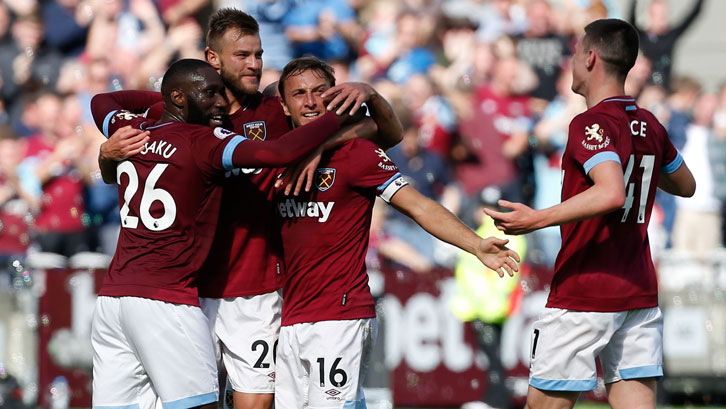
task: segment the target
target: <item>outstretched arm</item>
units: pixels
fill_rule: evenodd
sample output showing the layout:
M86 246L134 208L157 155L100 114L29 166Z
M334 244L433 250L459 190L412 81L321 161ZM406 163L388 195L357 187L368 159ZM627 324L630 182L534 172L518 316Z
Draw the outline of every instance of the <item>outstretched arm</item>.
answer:
M680 24L677 25L673 30L676 34L677 37L683 34L688 28L695 20L701 12L704 0L697 0L693 8Z
M525 234L546 227L574 222L590 218L611 212L622 207L625 200L625 192L622 167L617 161L605 161L592 168L588 175L595 182L591 187L559 204L546 209L535 210L521 203L514 203L503 200L498 201L499 206L513 211L507 212L499 212L489 209L484 209L485 213L493 218L498 228L508 234Z
M116 110L126 110L131 112L140 113L162 100L161 94L157 92L128 90L130 91L120 91L98 94L93 97L91 101L91 109L96 126L100 130L106 135L104 131L104 123L108 114Z
M428 232L439 239L455 246L476 256L484 265L493 270L503 277L505 272L511 276L519 269L516 263L521 261L517 253L505 247L507 240L492 237L483 239L465 225L453 214L436 202L422 195L414 188L409 185L403 187L394 194L390 202L395 208L415 221Z

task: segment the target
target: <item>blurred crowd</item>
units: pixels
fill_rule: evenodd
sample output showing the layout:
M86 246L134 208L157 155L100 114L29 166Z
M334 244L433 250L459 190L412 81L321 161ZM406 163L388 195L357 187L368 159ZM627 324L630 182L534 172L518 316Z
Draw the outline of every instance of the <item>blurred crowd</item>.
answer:
M653 245L701 253L723 246L723 204L726 199L726 85L715 94L704 91L697 79L671 75L673 51L679 37L697 20L704 1L690 0L685 17L673 22L665 0L621 2L616 0L71 0L3 0L0 4L0 262L11 262L34 250L70 256L84 250L113 254L119 227L117 190L101 181L96 158L103 137L92 122L89 103L93 94L122 89L157 89L166 67L177 58L204 58L204 36L208 15L219 7L237 7L258 19L265 57L261 88L276 80L283 66L292 58L314 54L334 66L338 81L369 81L394 106L405 128L404 141L389 154L419 191L441 202L474 229L484 226L482 206L495 206L499 198L543 208L560 202L560 158L567 141L568 125L573 116L585 110L584 99L571 93L570 55L578 33L594 18L619 17L633 21L641 34L641 56L628 79L626 91L660 118L699 182L695 197L687 199L658 196L653 229ZM410 220L381 206L377 209L371 237L371 252L417 271L455 266L457 254L431 238ZM551 227L528 237L527 262L552 266L559 246L559 230Z

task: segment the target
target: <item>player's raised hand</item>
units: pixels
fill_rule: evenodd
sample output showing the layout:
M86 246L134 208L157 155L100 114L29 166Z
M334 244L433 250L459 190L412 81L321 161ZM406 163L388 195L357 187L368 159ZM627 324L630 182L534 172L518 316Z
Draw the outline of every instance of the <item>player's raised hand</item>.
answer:
M143 150L145 144L149 139L150 132L134 128L130 126L124 126L112 134L100 147L100 157L105 160L120 161L137 154Z
M508 212L500 212L487 208L483 209L486 214L494 219L496 227L507 234L512 235L519 235L529 233L542 227L538 225L540 221L537 215L537 211L521 203L515 203L504 200L499 200L498 205L502 208L512 210Z
M358 111L362 103L366 102L376 91L368 84L357 82L347 82L335 86L325 91L321 96L326 100L330 99L327 108L328 111L335 111L338 116L348 111L352 117Z
M475 254L483 264L497 273L500 277L504 277L505 271L509 276L513 276L514 272L518 271L518 267L517 263L520 262L520 257L516 252L506 247L508 240L494 237L491 237L481 240Z

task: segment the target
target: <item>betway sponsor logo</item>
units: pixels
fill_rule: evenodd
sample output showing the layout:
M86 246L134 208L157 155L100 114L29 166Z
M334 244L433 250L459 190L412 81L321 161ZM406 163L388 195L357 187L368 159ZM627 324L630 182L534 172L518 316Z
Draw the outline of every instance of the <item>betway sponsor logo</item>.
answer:
M280 215L284 218L305 217L310 217L317 218L319 223L323 223L327 221L329 217L335 202L311 202L299 201L292 199L287 199L278 203Z

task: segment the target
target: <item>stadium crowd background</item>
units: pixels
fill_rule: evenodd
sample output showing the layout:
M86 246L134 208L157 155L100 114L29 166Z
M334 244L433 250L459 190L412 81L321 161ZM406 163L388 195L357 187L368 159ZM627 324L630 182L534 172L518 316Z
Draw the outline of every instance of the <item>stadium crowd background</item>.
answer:
M441 202L475 230L482 224L481 206L494 204L498 198L525 202L539 209L560 202L560 161L571 117L585 110L584 100L570 91L569 57L576 38L586 23L596 18L637 16L637 26L649 40L628 79L626 91L658 116L699 181L696 196L687 199L659 197L650 228L655 257L668 247L700 258L724 246L724 202L726 198L726 78L720 69L726 61L726 32L717 20L726 13L724 1L534 0L44 0L3 0L0 6L0 262L7 266L0 276L0 288L21 287L23 278L13 264L35 250L69 256L85 251L113 254L119 227L117 187L103 184L97 166L98 147L104 138L91 121L90 100L94 94L123 89L159 89L162 74L176 58L204 58L204 35L210 11L227 6L240 8L258 19L265 54L261 89L274 80L290 58L314 54L335 67L338 81L369 81L394 106L406 130L403 142L388 153L419 191ZM455 268L457 252L433 240L412 222L380 206L372 228L370 262L385 258L418 273L438 267ZM527 237L526 263L551 267L559 247L559 229L548 228ZM661 37L645 33L661 30Z

